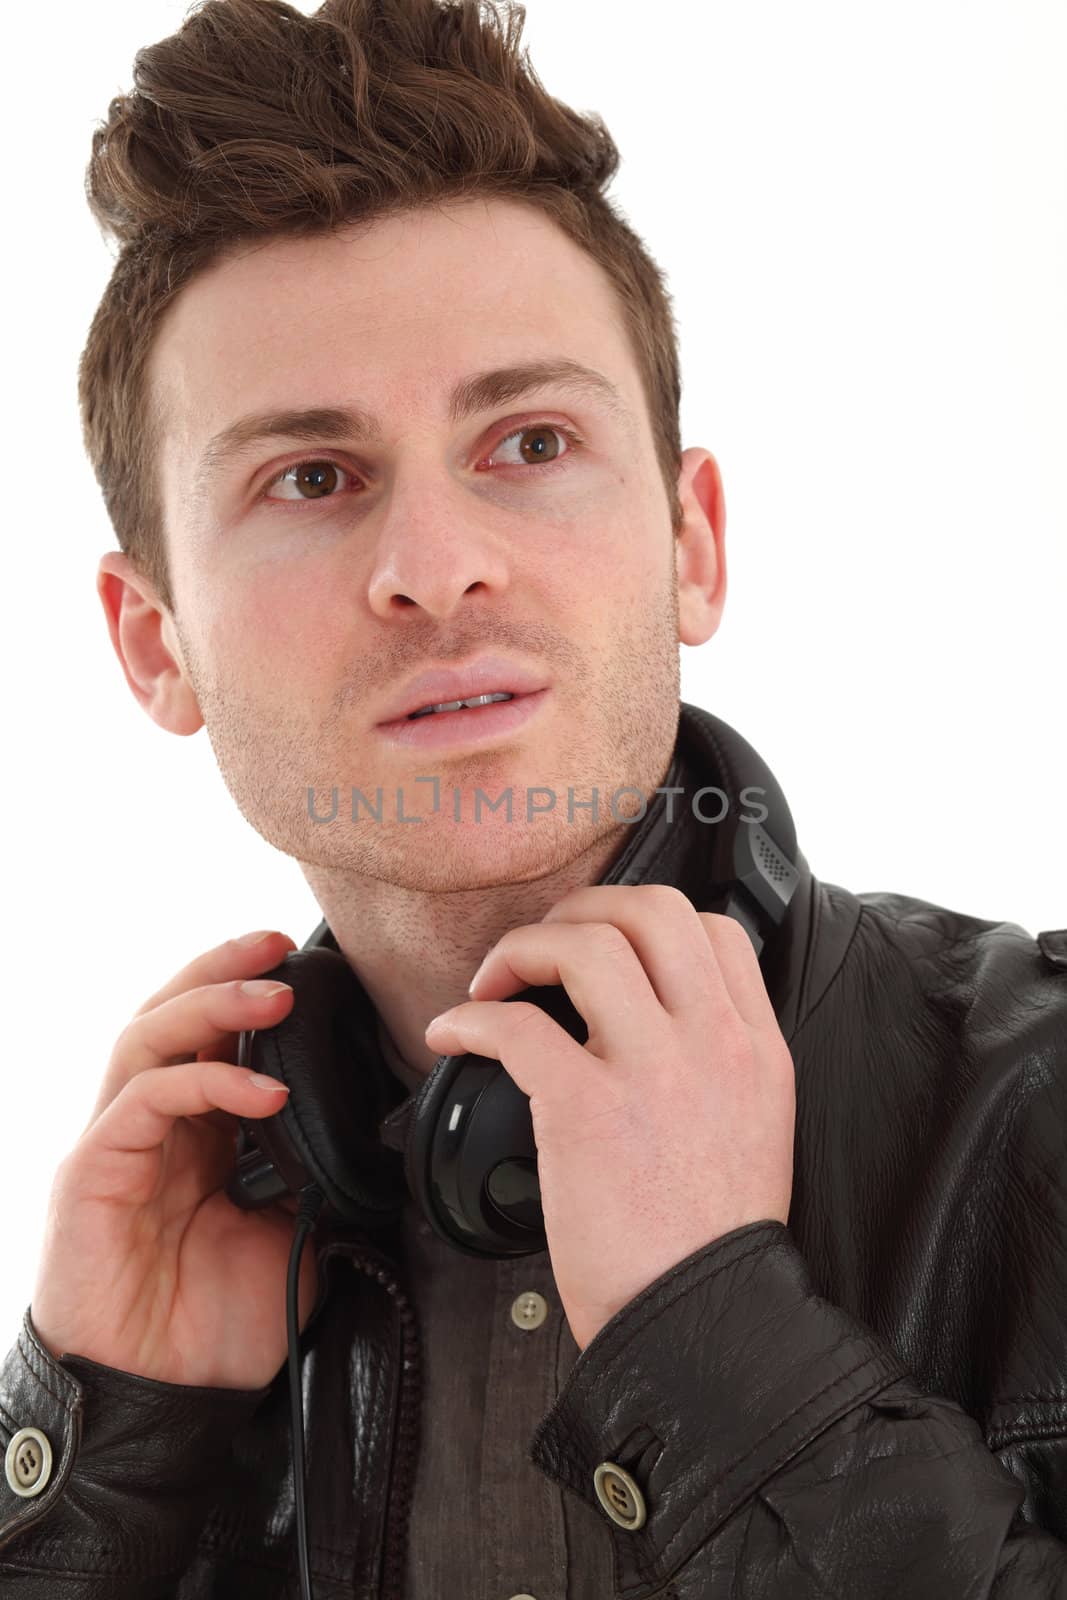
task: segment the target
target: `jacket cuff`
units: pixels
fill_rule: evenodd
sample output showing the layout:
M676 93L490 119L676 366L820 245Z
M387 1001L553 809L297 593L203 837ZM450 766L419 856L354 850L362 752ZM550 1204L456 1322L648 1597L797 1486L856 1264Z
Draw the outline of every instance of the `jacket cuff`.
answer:
M603 1518L613 1536L618 1593L657 1592L749 1497L823 1429L907 1372L885 1342L842 1310L816 1295L809 1271L785 1224L760 1220L735 1230L687 1257L625 1305L580 1353L555 1402L532 1437L528 1458L548 1476L581 1497ZM634 1528L619 1526L599 1497L593 1474L606 1461L628 1472L644 1501L645 1523ZM620 1501L630 1521L636 1500L625 1490Z
M120 1571L131 1578L171 1570L185 1564L208 1511L233 1435L267 1395L270 1387L246 1391L172 1384L121 1371L73 1354L56 1360L40 1341L27 1307L18 1339L0 1366L0 1446L7 1468L0 1484L0 1568L11 1562L55 1572ZM28 1496L14 1492L11 1473L24 1489L44 1451L38 1442L19 1468L5 1456L12 1437L25 1427L41 1431L52 1455L39 1491Z

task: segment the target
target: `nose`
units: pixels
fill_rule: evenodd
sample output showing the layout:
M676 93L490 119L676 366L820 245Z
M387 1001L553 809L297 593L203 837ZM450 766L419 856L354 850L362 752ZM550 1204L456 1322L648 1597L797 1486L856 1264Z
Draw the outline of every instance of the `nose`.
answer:
M447 474L423 472L392 494L376 546L374 565L368 585L368 601L376 616L389 621L406 612L414 617L421 613L438 620L450 619L467 595L485 600L506 590L510 579L509 563L499 530L490 526L492 507L463 491Z

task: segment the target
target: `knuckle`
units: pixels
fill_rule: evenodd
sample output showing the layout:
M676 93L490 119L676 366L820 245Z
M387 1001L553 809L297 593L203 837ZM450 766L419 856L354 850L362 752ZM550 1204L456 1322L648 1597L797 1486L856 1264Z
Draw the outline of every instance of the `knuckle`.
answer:
M139 1017L154 1009L160 1004L164 997L164 991L161 989L155 991L138 1007L134 1013L135 1018Z
M603 957L616 960L633 951L627 936L615 924L605 923L590 924L588 938Z
M112 1062L118 1060L125 1056L136 1043L138 1033L142 1030L138 1027L142 1014L138 1012L121 1030L115 1042L112 1053Z
M713 939L726 944L732 943L738 948L751 948L751 940L744 927L736 918L723 913L704 913Z
M691 908L691 903L682 891L671 885L659 884L638 885L638 891L654 911L674 912L683 907Z
M238 994L239 978L197 985L183 990L164 1001L159 1009L171 1018L184 1016L190 1014L209 1017L212 1010L220 1004L224 1004L229 996Z
M535 1031L543 1028L548 1019L543 1010L532 1002L522 1001L508 1002L509 1012L514 1030Z
M53 1205L57 1207L74 1199L84 1184L93 1159L93 1149L90 1139L91 1129L86 1131L64 1155L54 1170L50 1198Z
M116 1099L121 1101L125 1096L127 1100L135 1097L151 1101L157 1092L165 1074L171 1074L184 1071L186 1064L172 1066L156 1065L147 1067L133 1075L123 1087Z
M748 1030L728 997L724 997L720 991L714 991L708 995L700 1016L702 1038L706 1041L711 1041L718 1056L724 1060L737 1061L748 1047Z
M779 1033L777 1039L767 1051L769 1069L774 1075L795 1088L796 1078L796 1068L789 1046Z
M62 1196L70 1186L71 1178L77 1154L78 1146L66 1152L54 1169L51 1191L53 1201Z

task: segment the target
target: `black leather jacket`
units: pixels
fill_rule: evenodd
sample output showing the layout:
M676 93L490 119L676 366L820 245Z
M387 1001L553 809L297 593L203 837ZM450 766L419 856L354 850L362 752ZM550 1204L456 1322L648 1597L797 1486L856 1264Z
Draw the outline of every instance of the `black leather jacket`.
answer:
M801 855L801 882L762 970L797 1072L794 1189L788 1227L769 1220L734 1230L678 1264L623 1309L586 1348L529 1445L532 1462L603 1517L614 1544L616 1600L1049 1600L1067 1597L1067 930L1038 935L892 893L856 893L816 880ZM37 1439L0 1484L0 1595L26 1600L294 1600L297 1595L287 1367L262 1391L197 1390L122 1374L72 1354L56 1362L36 1340L30 1313L0 1372L0 1451L20 1429L38 1429L52 1449L47 1470L35 1466ZM398 1600L419 1429L419 1354L416 1307L380 1239L318 1232L319 1300L302 1340L309 1497L333 1539L311 1559L316 1600ZM707 830L692 820L674 829L650 876L707 905ZM629 1471L644 1496L648 1519L635 1532L609 1521L594 1491L594 1469L607 1459ZM697 769L717 780L704 714L685 706L679 732ZM14 1470L44 1486L22 1497L8 1487Z

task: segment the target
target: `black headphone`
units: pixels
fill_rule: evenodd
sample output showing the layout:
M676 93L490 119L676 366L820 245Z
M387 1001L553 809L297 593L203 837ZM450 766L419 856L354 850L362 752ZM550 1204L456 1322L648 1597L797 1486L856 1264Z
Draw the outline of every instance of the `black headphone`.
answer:
M441 1057L413 1098L383 1061L374 1006L323 921L300 951L291 952L267 975L293 985L294 1003L289 1015L269 1029L241 1033L237 1064L277 1078L290 1087L284 1107L267 1119L240 1119L236 1166L227 1183L227 1196L244 1210L263 1207L291 1192L300 1197L287 1281L288 1362L299 1573L303 1600L312 1600L304 1489L303 1406L299 1359L298 1285L302 1247L320 1210L328 1206L347 1223L368 1231L396 1224L412 1194L433 1230L458 1251L485 1258L522 1256L547 1250L529 1102L499 1061L474 1054ZM667 777L602 883L663 882L691 824L676 817L676 797L692 807L696 823L709 825L706 890L694 898L695 909L719 911L743 923L759 957L783 921L800 878L794 825L779 784L758 754L738 733L709 712L681 703L675 752ZM581 1044L589 1035L584 1021L561 986L531 987L512 997L537 1003ZM690 790L685 779L711 770L719 781ZM712 792L723 809L713 818L697 803ZM761 808L762 818L751 817L742 806Z
M269 1118L241 1121L237 1165L226 1188L231 1201L250 1210L314 1186L343 1221L367 1231L393 1225L412 1194L435 1233L463 1253L483 1257L517 1257L546 1250L537 1174L537 1155L528 1100L498 1061L474 1054L440 1057L399 1122L389 1116L408 1095L382 1058L375 1008L323 922L304 946L264 975L293 985L295 1000L289 1015L269 1029L241 1033L238 1062L289 1086L285 1105ZM782 922L799 879L794 825L779 784L757 753L736 731L704 709L682 705L675 756L661 790L682 790L681 796L659 792L602 882L656 882L656 864L689 822L678 817L679 806L690 805L711 836L709 904L696 906L734 916L747 930L758 955ZM528 988L512 998L535 1002L582 1044L589 1030L562 987ZM713 770L717 785L687 792L684 779ZM712 821L712 791L726 808L720 821Z

